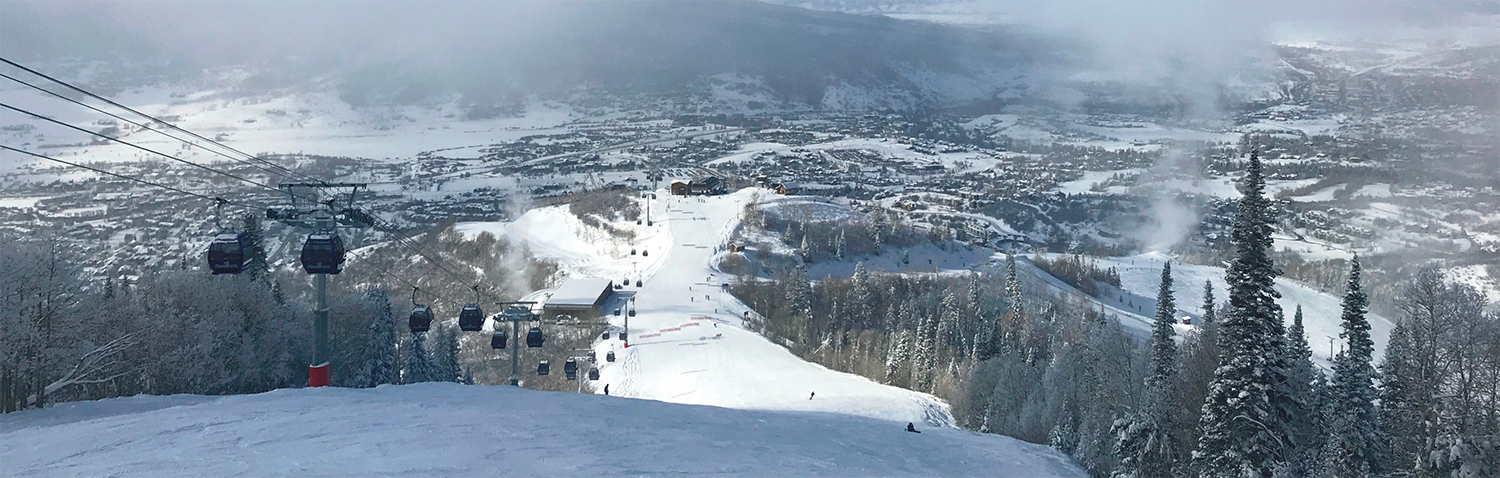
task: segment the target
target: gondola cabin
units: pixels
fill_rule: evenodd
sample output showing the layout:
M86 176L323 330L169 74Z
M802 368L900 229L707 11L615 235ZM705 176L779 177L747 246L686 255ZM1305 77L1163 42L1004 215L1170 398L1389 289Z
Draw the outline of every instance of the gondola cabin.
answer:
M459 326L461 331L470 332L481 330L484 322L484 313L478 304L467 304L461 310L459 318Z
M526 341L529 348L535 348L542 347L544 340L542 329L536 326L532 326L527 333Z
M572 358L568 358L565 362L564 367L564 373L571 375L576 375L578 368L576 359Z
M501 350L506 348L508 340L508 334L504 329L499 329L492 335L490 343L492 349Z
M615 362L616 357L614 351L610 350L606 355L606 361L611 363Z
M247 246L244 234L225 233L217 235L209 245L208 254L208 260L210 268L213 274L237 274L242 273Z
M599 380L599 369L596 367L591 367L588 373L588 380Z
M429 331L433 316L431 308L427 305L415 305L409 317L409 327L412 333L424 332Z
M343 240L336 232L327 231L310 235L304 244L301 253L300 260L305 271L310 274L339 274L345 259L345 248Z
M540 360L537 371L537 375L542 376L549 375L550 371L550 365L548 360Z

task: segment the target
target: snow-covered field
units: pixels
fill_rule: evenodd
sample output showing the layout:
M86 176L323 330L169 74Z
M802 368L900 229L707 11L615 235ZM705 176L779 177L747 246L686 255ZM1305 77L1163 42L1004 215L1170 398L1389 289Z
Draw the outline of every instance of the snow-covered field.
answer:
M132 89L112 96L114 100L160 118L172 118L177 125L249 153L288 152L373 158L410 158L423 151L465 145L482 146L530 135L562 131L562 124L576 118L570 107L552 103L531 102L519 116L467 121L456 103L425 107L351 108L332 89L279 96L238 97L215 91L199 91L188 85L162 85ZM194 162L216 162L224 159L198 147L186 147L170 138L124 124L19 85L0 85L0 101L94 131L112 125L121 129L113 136ZM0 118L0 126L30 124L35 129L0 132L0 139L15 147L32 150L43 144L74 145L46 148L47 154L74 160L99 161L126 161L155 157L120 144L91 144L91 136L10 112ZM29 164L38 160L0 151L0 159L16 164Z
M216 397L190 395L133 397L61 404L51 408L0 415L0 467L7 476L574 476L921 476L1087 477L1056 450L996 435L921 426L921 434L904 432L902 423L834 413L755 411L490 386L429 383L368 389L289 389L260 394Z

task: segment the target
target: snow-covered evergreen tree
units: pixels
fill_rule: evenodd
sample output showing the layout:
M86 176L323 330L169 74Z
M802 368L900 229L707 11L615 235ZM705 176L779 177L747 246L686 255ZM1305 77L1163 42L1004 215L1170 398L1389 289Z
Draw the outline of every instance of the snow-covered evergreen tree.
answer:
M1281 311L1275 300L1280 296L1273 286L1278 272L1270 258L1272 224L1269 201L1264 195L1263 169L1257 152L1252 152L1244 181L1243 195L1239 201L1231 237L1237 253L1227 272L1231 310L1220 326L1221 364L1215 373L1200 421L1201 435L1194 453L1194 468L1203 477L1269 476L1278 459L1283 456L1284 428L1273 402L1274 389L1277 385L1277 372L1273 370L1284 351L1280 345L1284 340Z
M1015 268L1014 254L1007 254L1005 286L1006 312L1000 328L1002 334L999 338L1002 348L1009 347L1016 347L1018 351L1023 348L1022 344L1028 340L1026 334L1031 325L1024 311L1022 300L1022 287Z
M1321 436L1323 432L1321 419L1323 376L1314 365L1309 341L1305 331L1303 310L1300 304L1296 307L1292 326L1287 330L1290 366L1288 374L1293 397L1298 408L1295 414L1298 419L1289 423L1290 444L1294 449L1294 454L1289 459L1291 468L1295 474L1306 474L1307 470L1313 469L1314 459L1322 445Z
M1335 358L1332 383L1333 401L1330 416L1328 443L1325 452L1326 473L1332 476L1349 477L1366 476L1376 471L1379 437L1376 425L1375 402L1377 397L1374 385L1375 371L1372 362L1374 343L1370 335L1370 325L1366 317L1368 299L1361 286L1361 267L1357 256L1352 259L1348 283L1343 300L1340 337L1346 343L1346 350Z
M834 240L832 246L835 257L838 260L844 260L847 248L846 231L845 229L840 229L838 236Z
M933 372L936 366L936 343L935 338L936 320L929 314L923 314L916 331L915 349L912 355L912 371L911 388L921 391L930 391L933 384Z
M1007 305L1010 311L1019 314L1022 308L1022 286L1016 271L1014 254L1007 254L1006 263L1006 269L1005 290L1007 301Z
M433 355L437 365L437 375L432 379L436 381L459 382L463 376L462 367L459 360L459 331L456 325L447 325L439 328L433 344L431 344Z
M792 270L785 284L786 289L785 296L787 306L793 315L806 317L811 313L812 293L810 282L806 274L806 269L798 263Z
M397 339L396 327L388 295L383 289L372 288L366 292L363 305L364 311L370 318L367 334L366 355L368 362L368 370L364 376L364 386L372 387L384 384L398 384Z
M402 383L407 384L436 381L439 373L437 364L425 343L426 332L413 334L406 351L406 362L402 374Z
M1145 380L1144 399L1139 410L1115 422L1112 431L1116 438L1116 453L1121 462L1112 476L1129 478L1168 477L1174 475L1178 453L1173 434L1177 409L1173 388L1177 369L1177 353L1174 328L1176 308L1172 290L1171 266L1169 262L1164 264L1157 300L1157 311L1150 340L1150 370Z
M962 309L959 303L959 298L955 292L951 291L944 295L940 303L939 322L937 330L936 340L939 345L948 347L961 346L961 339L959 335L959 322L963 313Z
M885 378L884 383L891 384L895 382L898 373L910 360L910 348L911 334L905 330L899 330L889 337L885 365Z
M243 259L243 271L252 281L260 279L269 273L269 267L264 249L264 229L260 214L252 213L246 213L242 221L246 247Z
M851 278L851 285L846 313L851 319L853 325L860 328L872 328L877 325L872 307L875 301L874 293L869 273L863 262L858 262Z
M1204 301L1202 307L1203 311L1200 322L1201 325L1211 324L1217 321L1217 304L1214 295L1212 282L1209 280L1205 280L1204 291Z

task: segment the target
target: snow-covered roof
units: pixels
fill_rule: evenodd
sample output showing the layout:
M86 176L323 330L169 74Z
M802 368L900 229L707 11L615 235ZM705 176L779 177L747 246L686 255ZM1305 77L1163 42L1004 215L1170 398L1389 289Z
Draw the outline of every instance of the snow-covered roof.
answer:
M578 278L569 280L559 287L546 302L546 306L583 307L590 307L596 305L600 299L609 293L613 285L612 281L607 279L585 278Z

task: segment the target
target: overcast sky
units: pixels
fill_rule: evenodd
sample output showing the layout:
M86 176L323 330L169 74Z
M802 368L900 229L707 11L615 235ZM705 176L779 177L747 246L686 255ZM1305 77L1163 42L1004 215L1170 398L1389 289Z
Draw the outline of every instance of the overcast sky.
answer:
M0 55L32 62L75 56L87 60L167 60L187 70L243 64L272 65L288 75L315 76L335 69L389 71L388 65L421 62L425 71L481 63L518 65L507 72L530 68L562 71L600 64L596 53L634 35L651 36L649 61L703 62L698 48L663 49L660 42L680 37L683 43L745 42L747 37L725 39L722 19L705 19L703 29L693 30L693 16L657 19L660 9L642 16L622 15L621 0L603 1L226 1L24 1L0 0ZM1254 57L1269 58L1273 43L1328 42L1383 51L1462 47L1500 43L1500 1L1246 0L915 0L778 0L780 4L1023 32L1049 38L1065 38L1085 52L1074 79L1124 80L1147 84L1165 82L1196 94L1211 95L1214 85L1234 80ZM716 9L733 10L733 3L702 0ZM701 2L686 11L705 12ZM448 73L443 77L479 76ZM666 60L659 55L685 56Z

